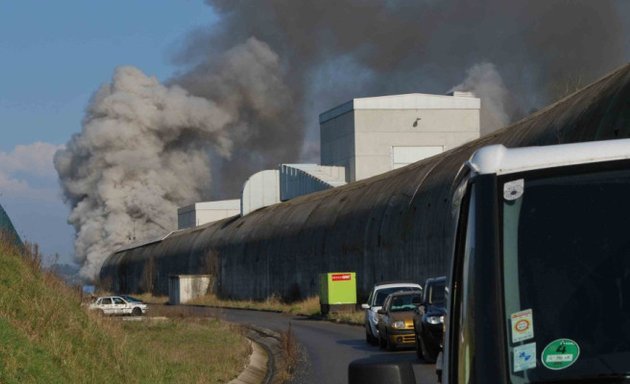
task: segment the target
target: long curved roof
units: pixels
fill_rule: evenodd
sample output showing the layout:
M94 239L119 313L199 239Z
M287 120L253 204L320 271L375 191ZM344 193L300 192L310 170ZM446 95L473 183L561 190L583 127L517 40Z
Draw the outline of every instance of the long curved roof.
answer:
M221 295L237 298L261 298L278 295L290 298L307 296L317 293L318 273L333 271L356 271L360 292L366 292L375 281L402 279L420 280L445 273L453 241L454 220L451 211L451 185L460 167L477 148L492 144L502 144L508 147L515 147L601 140L630 137L630 65L626 65L602 79L540 111L508 127L439 155L390 172L333 189L299 197L286 202L263 208L242 217L234 217L193 229L176 232L159 242L115 253L107 259L101 270L101 281L111 285L110 289L132 292L149 290L162 293L168 290L168 274L209 273L216 276L215 288Z

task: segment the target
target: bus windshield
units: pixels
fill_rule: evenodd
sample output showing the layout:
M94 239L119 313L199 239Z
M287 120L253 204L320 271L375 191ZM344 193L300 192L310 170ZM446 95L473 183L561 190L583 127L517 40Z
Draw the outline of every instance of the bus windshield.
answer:
M630 170L611 170L541 178L501 178L499 186L502 195L502 232L505 318L507 342L507 356L510 363L509 377L513 383L543 382L574 379L595 382L603 377L612 378L624 377L630 373Z

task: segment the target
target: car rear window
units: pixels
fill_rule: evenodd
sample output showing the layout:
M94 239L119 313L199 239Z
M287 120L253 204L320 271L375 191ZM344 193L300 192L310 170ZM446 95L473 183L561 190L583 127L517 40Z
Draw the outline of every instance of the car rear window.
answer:
M411 311L416 309L416 303L421 303L421 296L418 292L418 294L409 294L393 296L391 301L390 310L392 312L398 312Z
M421 290L417 287L391 287L387 288L384 288L376 291L376 297L373 306L382 306L385 299L388 296L392 293L399 292L417 291L420 292Z

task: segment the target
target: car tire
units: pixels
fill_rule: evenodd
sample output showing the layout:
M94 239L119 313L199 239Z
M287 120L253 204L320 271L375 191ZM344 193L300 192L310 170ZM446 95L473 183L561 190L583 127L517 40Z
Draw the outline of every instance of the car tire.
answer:
M140 316L142 315L142 311L139 307L135 307L135 309L134 307L131 314L134 316Z
M98 309L98 315L102 317L104 317L106 315L104 310L100 309L99 311Z
M422 337L421 335L419 338L419 347L421 351L423 360L428 363L434 363L436 362L437 354L436 352L429 348L427 346Z

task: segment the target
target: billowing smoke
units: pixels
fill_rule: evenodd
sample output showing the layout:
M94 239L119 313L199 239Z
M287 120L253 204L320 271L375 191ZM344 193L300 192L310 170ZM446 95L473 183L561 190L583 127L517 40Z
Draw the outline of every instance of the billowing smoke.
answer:
M553 0L549 1L505 0L325 0L313 1L279 0L260 1L238 0L205 0L218 13L221 22L209 29L196 31L178 58L179 62L190 65L219 50L235 45L252 36L267 43L278 55L287 71L286 79L307 122L306 139L318 142L317 114L351 98L413 92L444 93L465 78L466 71L481 63L493 63L513 101L505 112L512 121L596 79L630 59L626 38L628 31L629 17L623 10L625 0Z
M482 127L484 132L504 125L602 75L629 59L628 45L624 45L629 22L620 0L531 1L527 0L441 0L322 0L318 1L282 0L205 0L218 15L219 23L192 32L173 62L182 68L164 85L131 68L118 69L112 82L96 93L88 109L82 130L55 159L71 212L70 220L77 230L76 253L86 277L94 276L103 260L112 250L134 238L139 240L160 235L174 227L177 206L211 198L237 197L244 179L255 171L291 161L318 161L318 132L317 114L352 98L400 93L444 93L453 88L471 90L483 98Z
M505 126L510 122L510 112L509 103L512 101L510 95L504 84L501 76L497 71L494 65L490 63L481 63L470 68L467 72L467 78L460 84L451 89L457 91L459 90L472 92L481 99L482 106L480 117L481 135L487 134Z
M194 96L178 85L165 86L133 67L118 67L111 83L102 86L94 95L87 109L81 133L73 136L66 148L55 153L55 166L60 177L65 197L72 210L68 220L76 229L75 249L76 259L82 266L81 275L89 280L97 276L103 261L114 250L126 244L158 237L176 228L177 207L207 198L211 195L213 183L211 157L218 161L251 163L258 161L257 167L268 165L268 159L297 152L290 148L285 150L260 143L268 139L264 124L284 118L286 114L279 104L290 105L291 97L279 74L278 59L265 44L250 38L245 43L226 52L208 73L204 85L208 87L207 98ZM294 134L284 133L294 141L301 142L301 130ZM244 151L237 147L249 145ZM244 157L235 160L235 155Z

